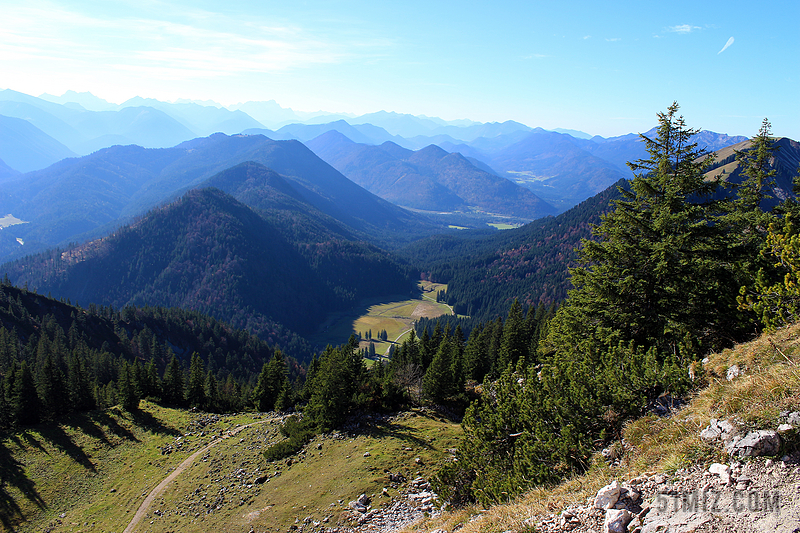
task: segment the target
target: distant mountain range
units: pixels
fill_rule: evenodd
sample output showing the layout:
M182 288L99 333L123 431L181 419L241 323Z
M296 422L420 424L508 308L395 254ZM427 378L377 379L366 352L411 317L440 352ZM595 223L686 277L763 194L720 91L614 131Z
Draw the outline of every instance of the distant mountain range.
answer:
M38 98L10 90L0 91L0 157L13 170L24 172L43 169L64 158L88 154L115 145L136 145L147 148L170 148L186 141L219 132L227 134L262 134L274 140L297 140L309 142L330 131L337 131L357 144L379 146L389 141L410 151L436 145L449 152L459 152L477 169L512 181L530 191L560 212L599 192L619 179L631 177L626 163L645 156L644 147L637 133L607 139L572 130L547 131L511 121L500 123L480 123L468 120L446 121L435 117L417 116L384 111L358 116L298 112L284 108L273 101L240 103L227 108L212 102L179 101L171 103L137 97L117 106L88 93L68 92L61 96L43 95ZM453 191L451 186L435 187L427 179L416 181L422 188L417 202L409 202L410 191L401 198L389 190L379 194L405 205L424 205L435 207L430 198L441 193L441 205L476 205L473 201ZM746 139L704 131L696 138L704 147L715 150ZM355 172L353 179L362 179L371 170L351 168L343 173ZM488 200L495 192L488 190L479 194ZM538 208L536 216L548 213L548 209ZM474 177L463 176L464 180L474 183Z
M13 215L26 222L5 229L0 236L0 262L54 246L101 236L125 221L202 183L213 175L246 161L260 162L286 178L297 195L311 206L373 242L386 245L410 240L437 230L441 226L381 199L355 184L319 158L298 141L274 141L262 136L230 136L215 134L210 137L196 139L168 149L147 149L136 146L114 146L80 158L67 159L45 169L5 179L0 197L0 212Z
M338 170L369 191L395 204L428 211L465 211L476 210L531 220L555 213L556 210L529 191L505 179L477 167L459 153L449 153L435 145L416 151L407 150L390 141L377 146L355 143L337 131L329 131L306 143L312 150Z

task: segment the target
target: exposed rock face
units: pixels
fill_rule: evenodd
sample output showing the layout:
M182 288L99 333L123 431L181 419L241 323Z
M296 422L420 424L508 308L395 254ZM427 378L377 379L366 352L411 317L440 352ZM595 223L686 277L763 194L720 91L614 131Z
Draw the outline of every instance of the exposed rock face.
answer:
M727 464L715 463L708 468L698 465L677 471L674 475L649 473L622 483L612 483L597 492L599 496L613 495L615 485L620 494L612 509L600 509L592 501L587 505L571 505L559 513L529 517L522 526L535 527L538 533L596 533L600 532L653 533L759 533L764 532L795 533L800 525L800 497L797 488L800 484L800 452L782 460L762 459ZM634 490L637 500L628 497Z

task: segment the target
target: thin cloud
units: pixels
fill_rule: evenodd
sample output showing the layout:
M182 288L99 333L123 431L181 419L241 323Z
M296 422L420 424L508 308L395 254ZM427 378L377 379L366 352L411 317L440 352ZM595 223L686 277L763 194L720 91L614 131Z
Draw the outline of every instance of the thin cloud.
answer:
M623 39L621 38L616 37L614 38L606 38L605 40L608 42L615 42L620 41Z
M723 47L718 53L718 55L725 51L728 48L734 43L734 37L730 37L726 43Z
M204 77L250 72L276 72L319 64L339 63L351 59L360 42L339 43L312 34L300 27L259 24L253 21L236 25L226 31L160 19L133 19L111 20L60 9L18 6L7 10L0 21L0 49L5 57L50 63L57 60L70 62L73 69L98 67L145 72L149 69L158 76L172 69L185 75Z
M703 29L698 26L694 26L686 24L682 25L678 25L669 27L668 26L667 31L675 33L690 33L696 30Z

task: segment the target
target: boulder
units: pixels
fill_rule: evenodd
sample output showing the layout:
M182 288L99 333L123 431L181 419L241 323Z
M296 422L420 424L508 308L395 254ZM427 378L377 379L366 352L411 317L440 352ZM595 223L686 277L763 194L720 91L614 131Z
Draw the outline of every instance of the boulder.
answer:
M619 499L620 491L620 487L617 481L612 481L612 483L602 488L597 492L594 503L594 507L598 509L609 509L613 508Z
M709 424L699 435L701 439L710 444L713 444L719 442L726 446L739 434L739 430L733 423L728 420L711 419Z
M781 446L781 439L777 431L767 430L750 431L744 438L732 442L728 449L730 455L737 455L742 457L749 456L774 456L778 454Z
M732 365L727 369L726 376L727 381L731 381L735 379L743 374L743 372L738 365Z
M728 484L730 480L731 467L728 465L717 463L713 463L709 468L709 473L719 475L720 478L723 484Z

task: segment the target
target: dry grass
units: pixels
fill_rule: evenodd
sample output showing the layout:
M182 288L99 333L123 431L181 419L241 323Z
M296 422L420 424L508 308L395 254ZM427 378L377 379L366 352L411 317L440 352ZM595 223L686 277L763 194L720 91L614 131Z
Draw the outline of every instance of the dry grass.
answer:
M628 424L623 433L624 440L629 445L618 467L611 467L599 457L587 473L564 482L555 487L534 489L512 503L497 505L487 510L471 507L444 514L436 519L429 519L410 527L405 531L424 532L439 528L449 532L457 529L461 533L489 533L509 531L534 531L522 523L529 517L557 512L572 504L584 504L595 495L598 489L612 480L628 480L646 473L661 472L671 474L683 467L696 463L708 463L725 459L724 452L699 440L699 434L712 418L734 418L749 428L774 428L780 411L800 409L800 323L762 336L757 339L711 355L705 366L707 386L695 394L688 405L672 416L663 418L650 414ZM726 378L726 371L735 364L743 369L745 374L729 382Z

